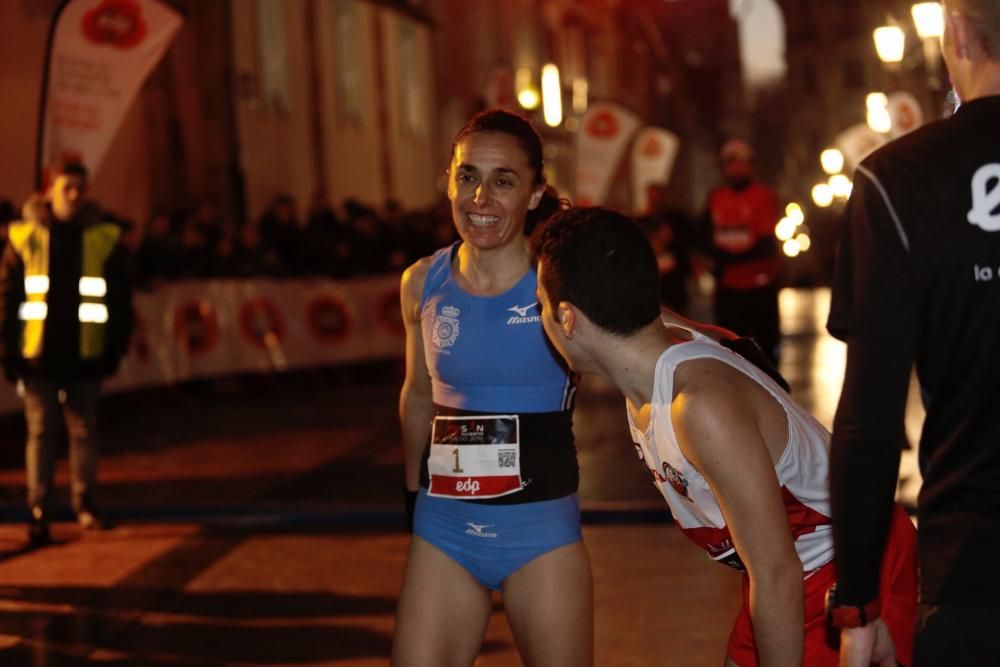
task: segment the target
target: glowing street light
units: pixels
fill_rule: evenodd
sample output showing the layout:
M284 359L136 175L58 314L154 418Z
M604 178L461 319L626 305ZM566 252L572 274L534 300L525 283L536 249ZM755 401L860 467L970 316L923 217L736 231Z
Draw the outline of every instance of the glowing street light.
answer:
M517 70L515 77L515 84L517 92L517 100L521 107L528 110L533 110L537 108L541 101L538 90L533 85L531 69L525 67Z
M911 11L914 23L918 34L922 39L939 38L943 35L944 29L944 23L943 8L939 2L920 2L915 4L911 7Z
M849 178L843 174L837 174L830 177L828 184L834 196L841 198L846 198L850 196L853 185Z
M804 233L800 233L794 239L799 245L801 252L807 252L811 245L811 240L809 236Z
M801 206L796 202L791 202L785 208L786 217L794 222L796 226L797 226L803 223L805 218Z
M775 227L775 235L778 240L782 241L786 241L792 238L795 234L797 227L795 221L787 217L784 217L779 221Z
M818 206L824 208L828 207L833 203L834 197L833 191L829 184L825 183L820 183L813 186L811 193L814 203Z
M884 26L876 29L873 33L877 54L882 61L888 63L900 63L903 59L905 48L905 34L901 28L897 26Z
M537 90L530 88L526 88L518 93L517 98L520 105L527 110L532 110L537 108L540 102L540 97Z
M586 112L588 105L588 81L584 78L575 78L572 83L572 105L574 113L581 115Z
M891 131L892 127L892 119L888 109L888 98L883 92L874 92L867 95L866 100L866 104L867 110L866 119L868 127L876 132L885 134Z
M790 239L785 241L782 247L785 255L789 257L795 257L801 253L801 247L799 243L796 239Z
M820 157L821 166L827 174L831 175L839 173L843 170L844 164L844 155L840 150L833 148L829 148L822 151Z
M551 127L558 127L562 121L562 91L558 67L554 64L549 63L543 67L541 76L543 117L547 125Z

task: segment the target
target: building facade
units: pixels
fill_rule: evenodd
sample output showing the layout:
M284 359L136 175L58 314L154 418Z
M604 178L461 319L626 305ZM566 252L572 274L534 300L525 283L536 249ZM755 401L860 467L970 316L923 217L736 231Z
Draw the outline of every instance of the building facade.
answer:
M441 200L451 137L472 112L487 106L507 106L531 115L546 142L547 177L571 198L574 193L575 141L581 115L592 100L613 100L634 112L644 125L659 125L680 136L681 148L670 185L676 205L696 210L715 177L715 151L726 136L747 132L736 26L725 0L316 0L174 0L188 15L172 46L146 82L93 181L93 193L106 207L142 225L156 210L187 210L209 200L234 223L258 217L278 193L288 193L304 208L320 193L334 205L351 198L378 209L393 201L404 209L424 208ZM30 192L46 34L58 0L24 0L0 3L0 73L9 97L0 110L0 194L20 203ZM563 120L551 128L543 122L541 108L524 108L517 97L525 87L539 90L542 65L557 64L562 82ZM607 204L629 210L628 169L624 166L616 176Z

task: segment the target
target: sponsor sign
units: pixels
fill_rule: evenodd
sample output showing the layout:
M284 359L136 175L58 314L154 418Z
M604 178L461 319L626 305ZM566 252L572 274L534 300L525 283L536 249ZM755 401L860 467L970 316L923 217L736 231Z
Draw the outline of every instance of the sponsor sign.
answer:
M618 169L627 145L640 123L638 116L619 104L608 102L594 102L581 119L581 126L576 136L577 146L576 185L576 204L580 206L590 206L604 204L614 176Z
M40 189L44 181L42 170L64 160L82 160L93 176L99 169L104 157L128 110L149 73L162 57L182 23L183 17L171 4L157 0L69 0L58 11L52 23L43 87L36 171L37 185Z
M670 180L679 149L680 142L678 136L662 128L654 127L645 127L638 131L632 145L631 153L632 199L633 210L637 212L647 212L649 207L648 196L648 187L653 184L667 184Z

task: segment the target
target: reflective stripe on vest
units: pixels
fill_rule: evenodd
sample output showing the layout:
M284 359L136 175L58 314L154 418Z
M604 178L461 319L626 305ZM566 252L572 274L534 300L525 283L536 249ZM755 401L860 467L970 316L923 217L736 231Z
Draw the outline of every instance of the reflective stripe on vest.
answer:
M104 267L120 236L120 228L107 222L85 228L82 237L82 273L79 283L80 304L78 308L78 318L80 322L80 353L82 359L95 359L103 356L108 312L104 299L108 291L104 275ZM37 358L42 354L44 327L48 309L46 300L49 290L49 255L50 233L48 227L28 220L11 224L9 231L10 242L24 264L25 270L24 286L26 299L19 307L19 317L22 322L22 355L26 358Z

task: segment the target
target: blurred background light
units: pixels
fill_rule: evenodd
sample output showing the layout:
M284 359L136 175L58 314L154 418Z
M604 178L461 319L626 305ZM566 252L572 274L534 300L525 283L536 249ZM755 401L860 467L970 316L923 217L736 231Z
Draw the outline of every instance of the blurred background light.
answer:
M942 36L944 31L944 23L943 8L939 2L921 2L913 5L911 11L913 19L918 35L923 39L934 38L938 38Z
M837 174L830 177L829 182L829 186L834 196L841 198L846 198L850 196L852 189L852 182L845 174Z
M558 127L562 122L563 115L562 106L562 91L558 67L550 62L542 68L541 80L543 117L547 125L551 127Z
M905 49L905 34L902 29L897 26L883 26L874 30L873 35L878 56L883 62L890 63L898 63L902 61Z
M797 202L790 202L785 209L786 216L793 221L797 226L804 222L805 217L801 207Z
M820 158L821 165L825 172L831 175L839 173L843 170L844 162L844 155L840 150L833 148L829 148L822 151Z
M819 183L814 186L811 193L814 203L818 206L823 208L828 207L833 203L834 195L830 186L826 183Z

